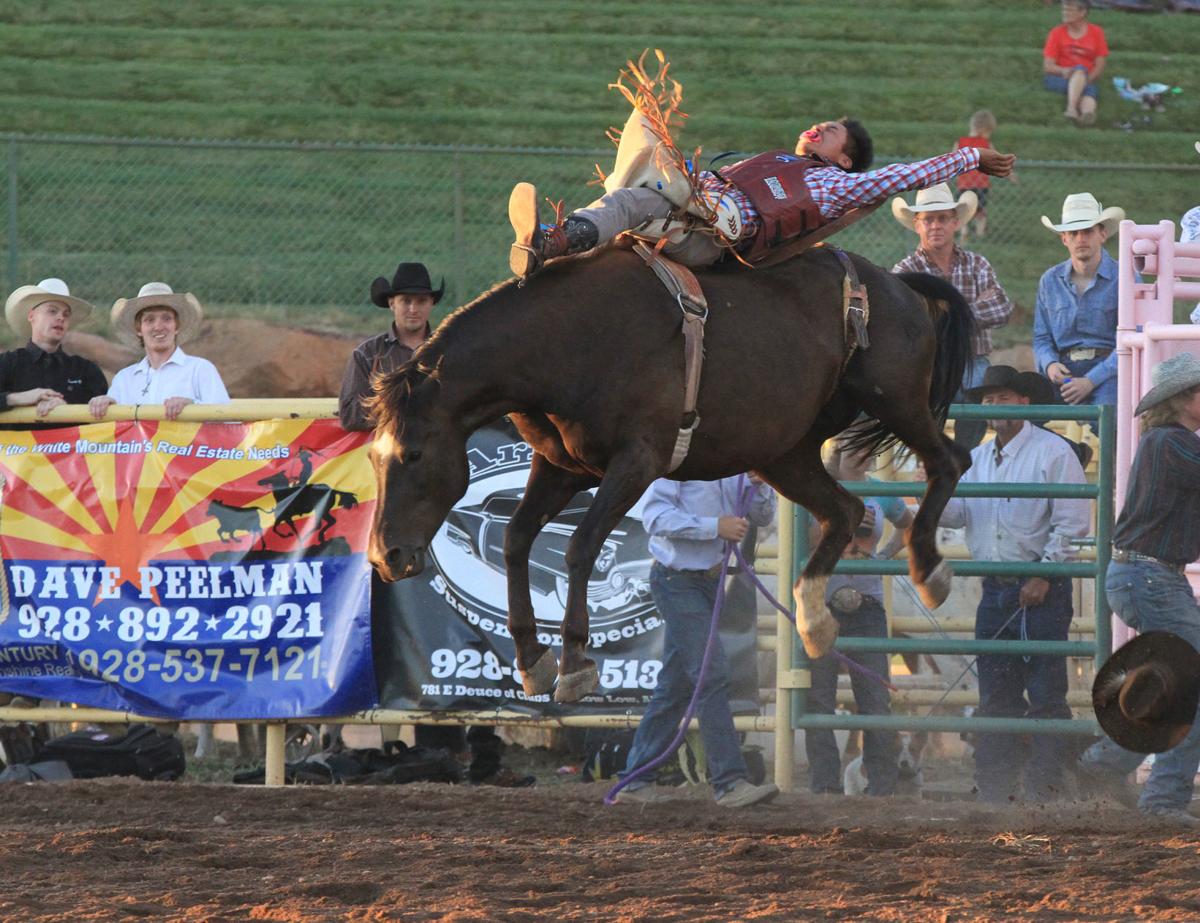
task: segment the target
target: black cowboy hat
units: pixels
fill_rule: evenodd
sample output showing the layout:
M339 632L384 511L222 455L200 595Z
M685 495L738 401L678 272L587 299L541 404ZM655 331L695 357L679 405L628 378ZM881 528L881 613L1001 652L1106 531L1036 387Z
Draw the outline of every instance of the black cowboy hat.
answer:
M1186 737L1194 721L1200 700L1200 654L1184 639L1170 632L1150 631L1140 635L1114 652L1097 673L1093 686L1093 706L1101 727L1110 738L1124 748L1141 753L1159 753L1172 749Z
M432 290L430 274L423 263L400 263L390 283L385 277L377 277L371 284L371 301L380 308L389 308L389 299L395 294L431 294L436 305L444 293L444 276L438 290Z
M1031 402L1039 403L1048 391L1042 383L1043 377L1035 373L1019 371L1013 367L1005 365L992 365L985 370L983 381L979 386L969 389L965 393L969 401L979 404L985 394L995 390L1006 389L1011 390L1018 394L1029 398Z

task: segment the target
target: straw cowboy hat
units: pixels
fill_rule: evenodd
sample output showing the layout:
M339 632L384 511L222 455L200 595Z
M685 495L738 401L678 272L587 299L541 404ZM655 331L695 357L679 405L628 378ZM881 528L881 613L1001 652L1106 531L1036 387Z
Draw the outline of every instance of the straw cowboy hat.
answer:
M1161 753L1176 747L1187 735L1194 721L1200 698L1200 654L1183 638L1167 631L1150 631L1140 635L1114 652L1097 673L1093 686L1093 706L1099 723L1106 734L1122 747L1141 753Z
M1042 225L1057 233L1088 229L1098 224L1103 226L1110 237L1117 225L1125 216L1124 209L1117 207L1103 208L1098 200L1091 193L1079 193L1067 196L1063 202L1061 223L1056 225L1048 216L1041 216Z
M377 277L371 284L371 301L380 308L389 308L389 299L396 294L431 294L435 304L440 300L444 292L444 276L440 287L436 291L432 289L431 280L428 270L422 263L400 263L390 283L385 277Z
M972 191L964 191L956 201L948 184L942 183L917 192L914 205L909 206L902 196L894 197L891 204L893 215L899 223L910 230L914 230L914 215L921 212L954 210L960 223L968 222L974 215L978 206L977 194Z
M1041 383L1047 380L1035 372L1019 371L1013 367L1005 365L995 365L987 367L981 384L965 391L968 400L974 403L980 402L985 394L997 390L1006 389L1028 398L1034 403L1053 403L1053 399L1043 402L1047 390Z
M1134 416L1139 415L1166 400L1189 389L1200 385L1200 361L1191 352L1183 352L1156 365L1153 369L1151 375L1153 386L1143 397L1135 409Z
M117 299L111 310L111 324L116 335L126 344L138 348L142 347L135 329L138 313L151 308L168 308L175 312L178 323L176 342L182 344L196 335L203 319L203 307L192 293L175 293L168 284L160 282L151 282L142 286L136 298Z
M27 340L32 337L32 328L28 318L29 311L41 304L50 301L64 302L72 308L72 321L81 321L91 314L93 307L90 303L70 295L69 288L63 280L56 278L47 278L35 285L20 286L7 297L5 308L6 319L11 329L21 338Z

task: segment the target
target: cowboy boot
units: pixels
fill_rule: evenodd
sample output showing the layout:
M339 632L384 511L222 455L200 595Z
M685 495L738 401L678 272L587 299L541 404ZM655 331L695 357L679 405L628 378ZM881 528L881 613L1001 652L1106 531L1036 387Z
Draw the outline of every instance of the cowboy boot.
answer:
M598 229L590 220L572 215L567 217L561 225L541 225L538 215L538 192L531 183L517 183L509 197L509 219L514 231L515 240L510 250L510 268L517 277L526 278L537 270L548 259L593 248L598 242Z

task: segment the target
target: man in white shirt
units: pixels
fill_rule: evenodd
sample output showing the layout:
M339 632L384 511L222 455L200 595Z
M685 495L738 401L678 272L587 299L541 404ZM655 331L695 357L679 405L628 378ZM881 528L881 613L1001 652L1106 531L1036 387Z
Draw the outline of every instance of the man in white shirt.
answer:
M112 307L111 322L116 335L127 344L144 348L146 355L140 362L120 370L114 377L107 394L91 399L89 408L93 418L102 419L112 404L140 405L162 403L168 420L176 420L184 406L194 403L216 404L229 402L229 395L215 366L207 359L186 354L179 345L198 333L203 316L202 306L192 293L175 293L166 283L152 282L142 286L136 298L117 300Z
M941 518L941 526L964 529L972 558L983 561L1024 562L1062 562L1074 557L1072 540L1086 536L1090 526L1089 502L1081 499L952 498ZM976 639L1066 640L1073 611L1070 578L984 577L976 621ZM1023 769L1025 799L1040 802L1061 798L1064 788L1064 769L1069 763L1063 738L1035 733L1028 745L1021 735L982 734L975 747L975 775L980 801L1007 803L1019 797ZM995 439L972 450L972 466L960 483L1085 483L1084 473L1075 454L1063 438L1023 420L992 420ZM982 654L978 658L981 717L1071 718L1065 657ZM996 406L1029 404L1041 385L1034 373L994 365L986 370L982 385L966 392L970 400Z

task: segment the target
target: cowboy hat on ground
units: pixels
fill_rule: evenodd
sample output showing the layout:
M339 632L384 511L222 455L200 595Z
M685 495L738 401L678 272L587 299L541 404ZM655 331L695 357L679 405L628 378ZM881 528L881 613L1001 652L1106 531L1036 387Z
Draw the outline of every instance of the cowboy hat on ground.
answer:
M378 277L371 283L371 301L380 308L389 308L389 299L396 294L431 294L435 304L440 300L444 292L444 276L438 290L432 290L430 274L423 263L400 263L390 283L385 277Z
M910 230L914 230L914 214L925 212L954 210L960 224L970 221L979 206L976 193L969 190L962 193L956 201L948 184L942 183L917 192L914 205L909 206L903 196L896 196L891 203L893 215L899 223Z
M978 386L966 390L965 395L970 402L979 403L985 395L997 390L1010 390L1029 399L1033 403L1041 403L1046 395L1046 389L1042 386L1043 376L1033 372L1019 371L1013 367L1005 365L994 365L988 367L985 371L982 383Z
M1166 400L1178 394L1200 385L1200 361L1191 352L1183 352L1156 365L1151 372L1152 387L1143 397L1135 409L1134 416L1139 415Z
M68 286L63 280L56 278L47 278L35 285L27 285L19 287L8 296L5 307L5 316L10 327L21 339L28 340L32 335L32 328L28 318L29 312L40 304L50 301L62 302L70 306L72 311L72 322L78 322L88 317L94 308L91 304L70 294Z
M1090 193L1078 193L1067 196L1063 202L1061 224L1054 224L1049 217L1042 215L1041 220L1045 227L1057 233L1087 229L1099 224L1103 226L1110 237L1113 233L1117 225L1125 216L1124 209L1117 207L1102 208L1101 203Z
M1149 631L1140 635L1114 652L1097 673L1093 686L1093 704L1099 725L1112 740L1126 749L1141 753L1161 753L1176 747L1187 735L1194 721L1200 698L1200 654L1183 638L1167 631Z
M203 317L203 307L193 293L175 293L167 283L151 282L142 286L135 298L117 299L111 310L111 324L118 338L128 345L138 348L142 346L136 330L138 314L152 308L166 308L175 312L177 320L176 344L181 344L192 338L198 333Z

